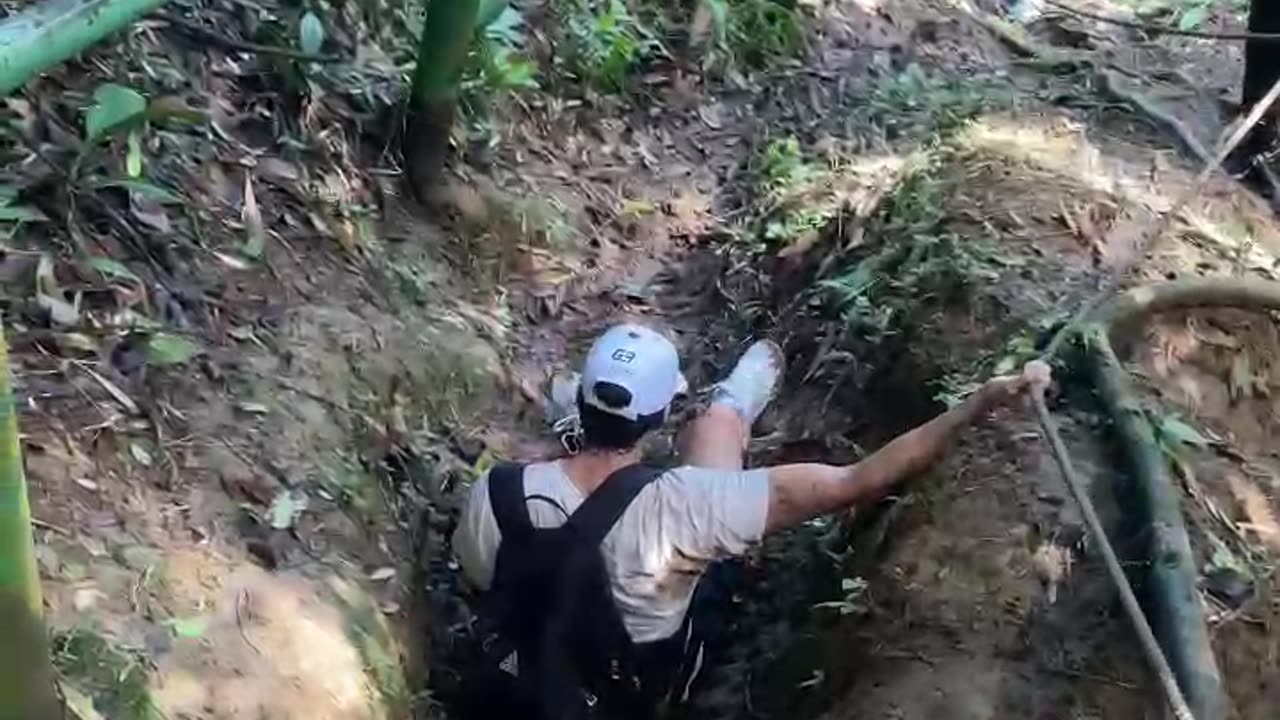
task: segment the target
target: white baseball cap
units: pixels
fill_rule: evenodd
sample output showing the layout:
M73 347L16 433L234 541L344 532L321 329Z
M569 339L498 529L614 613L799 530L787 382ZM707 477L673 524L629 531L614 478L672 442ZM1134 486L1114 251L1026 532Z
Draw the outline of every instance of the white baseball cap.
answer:
M688 384L680 370L679 357L675 346L665 337L652 329L634 324L621 324L611 328L596 340L588 354L582 372L581 391L584 402L604 412L634 420L660 413L667 409L676 395L685 392Z

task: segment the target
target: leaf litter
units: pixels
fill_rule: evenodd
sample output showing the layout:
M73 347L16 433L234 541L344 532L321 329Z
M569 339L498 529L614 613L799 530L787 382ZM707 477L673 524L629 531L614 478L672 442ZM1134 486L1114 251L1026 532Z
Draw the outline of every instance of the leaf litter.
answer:
M306 52L351 52L352 63L319 67L212 46L197 47L209 64L192 70L183 57L191 48L190 36L168 27L152 27L127 39L142 54L93 53L112 73L54 74L71 89L65 102L37 86L23 122L56 140L39 149L60 171L32 152L29 166L50 174L20 179L10 218L42 254L36 286L46 316L60 315L68 331L86 339L101 398L137 397L133 421L68 418L71 430L126 437L131 457L149 472L120 482L157 509L180 508L181 533L148 532L147 541L161 547L185 535L235 555L225 544L253 542L255 556L299 555L290 543L329 540L317 526L342 526L333 507L358 508L381 489L360 479L360 465L378 466L382 456L328 458L325 474L332 502L302 490L319 463L301 463L289 453L323 455L344 444L345 434L323 435L334 423L320 398L359 409L347 422L377 428L382 421L375 404L359 403L371 390L347 393L351 366L293 351L298 335L312 334L336 356L381 362L380 339L362 330L398 327L364 319L369 290L388 282L418 298L415 307L463 328L483 326L491 338L510 338L511 322L490 309L455 308L456 299L431 286L428 264L410 251L393 255L401 272L387 275L368 261L367 249L383 250L381 233L365 231L355 220L394 205L395 185L368 171L385 168L383 157L361 146L358 130L404 95L402 64L412 47L413 8L391 4L352 23L346 9L263 13L246 25L238 9L218 6L179 9L184 18L241 43L259 39L250 27L261 22L274 42ZM516 210L518 221L461 249L462 263L486 264L492 243L511 255L497 259L504 284L519 288L520 277L502 276L513 267L529 268L542 317L575 317L621 273L609 262L599 274L584 273L594 256L582 248L597 243L634 252L635 237L612 235L611 197L634 197L646 207L670 208L640 249L742 231L722 222L724 191L714 173L737 166L742 153L699 137L712 154L676 163L671 141L603 149L590 134L560 131L620 105L591 95L575 109L539 98L505 130L519 148L497 148L494 172L507 183L556 198L552 215L567 216L571 234L557 233L555 217L529 224L530 212ZM220 516L182 492L166 496L152 487L171 466L178 487L259 486L252 512L265 522L264 537L220 537L219 522L240 516L235 508ZM848 214L850 248L866 240L858 231L900 186L896 182L855 184L860 200L831 199L831 207L865 206ZM753 132L741 108L730 102L696 103L698 133ZM577 177L593 171L625 179L628 162L670 172L665 186L627 191ZM237 638L270 648L258 634L270 628L255 620L270 593L235 593ZM220 410L195 404L210 387L244 393L233 424L187 422ZM335 260L311 246L319 237L345 250L339 263L360 277L361 289L353 292L323 266ZM257 393L263 377L275 373L300 372L303 391L281 398ZM383 549L370 542L346 548L378 577L393 567ZM802 265L827 238L815 229L778 252ZM200 449L214 430L235 439L240 450L214 462ZM1101 246L1111 218L1089 216L1079 241ZM329 307L305 308L343 291L354 312L339 322ZM400 236L424 244L438 241L439 229L412 226ZM162 688L183 688L170 658L160 657ZM195 574L214 585L233 574L206 561ZM180 618L204 618L200 590L192 590ZM80 120L98 147L77 159ZM200 634L218 648L220 622L212 613ZM699 19L714 36L731 4ZM165 581L186 592L178 553ZM1189 425L1169 431L1182 445L1199 446ZM145 587L118 594L145 607L153 590ZM127 507L114 484L103 481L104 502ZM451 398L432 410L445 417L460 417ZM147 87L117 89L124 78L146 78ZM450 343L432 343L415 356L433 356ZM435 382L443 386L464 375L451 369ZM51 178L76 168L64 189ZM680 80L654 72L653 87ZM49 190L56 201L25 204ZM253 350L239 364L227 351ZM409 604L387 599L376 606L396 609ZM734 84L761 82L735 72ZM295 439L319 428L309 446ZM556 236L572 239L564 249L553 246ZM248 91L262 82L273 92ZM528 150L522 165L510 159Z

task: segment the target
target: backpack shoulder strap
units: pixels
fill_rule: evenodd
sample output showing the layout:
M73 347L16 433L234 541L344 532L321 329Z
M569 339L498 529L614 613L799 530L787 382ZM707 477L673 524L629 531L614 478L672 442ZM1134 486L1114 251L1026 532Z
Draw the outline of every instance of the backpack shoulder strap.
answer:
M498 464L491 469L487 478L491 508L502 536L506 538L532 531L533 527L528 514L524 490L524 466L515 464Z
M640 491L664 472L660 469L636 464L615 471L589 496L582 503L570 517L565 526L571 528L590 544L599 545Z

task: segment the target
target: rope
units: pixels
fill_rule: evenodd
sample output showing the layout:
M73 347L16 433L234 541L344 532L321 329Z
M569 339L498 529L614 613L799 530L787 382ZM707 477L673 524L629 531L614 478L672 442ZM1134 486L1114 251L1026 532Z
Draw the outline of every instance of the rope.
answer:
M1037 388L1031 393L1034 408L1061 471L1073 496L1080 508L1089 530L1102 554L1110 578L1119 592L1125 611L1139 638L1144 654L1156 674L1170 707L1178 720L1195 720L1178 684L1131 587L1092 503L1072 465L1066 447L1046 406L1042 388Z

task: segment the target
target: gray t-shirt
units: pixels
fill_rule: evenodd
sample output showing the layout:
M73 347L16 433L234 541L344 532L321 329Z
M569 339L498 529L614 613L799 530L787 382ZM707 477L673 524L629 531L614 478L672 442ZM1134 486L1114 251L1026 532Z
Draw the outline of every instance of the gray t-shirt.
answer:
M603 541L601 547L622 618L634 642L649 642L668 638L681 628L697 581L711 562L744 553L762 538L765 528L769 497L768 470L729 471L685 466L668 471L643 489ZM491 508L487 475L474 484L453 539L453 547L468 578L482 590L490 587L501 535ZM524 476L525 496L539 495L554 499L567 513L573 513L585 498L557 461L527 465ZM560 509L542 499L526 503L535 527L559 527L567 518Z

